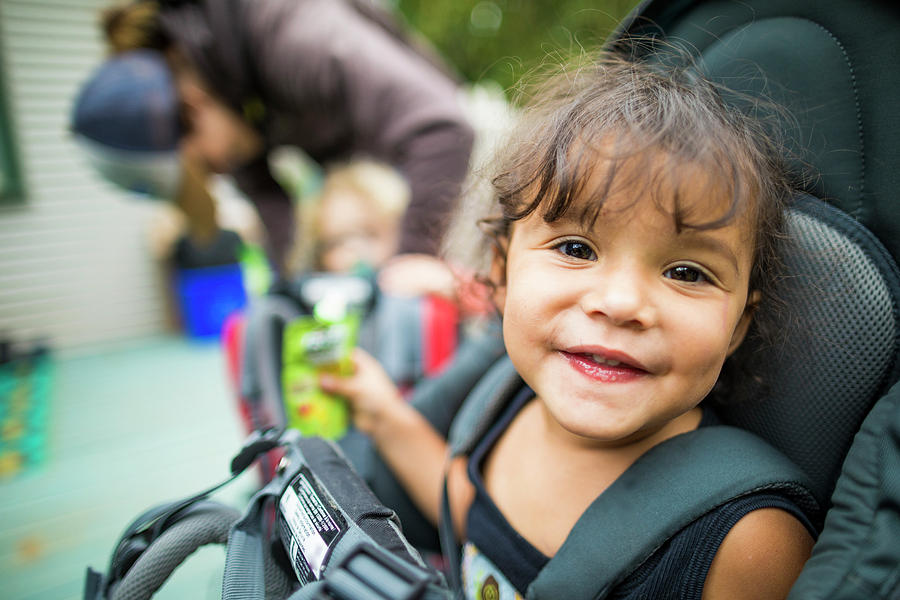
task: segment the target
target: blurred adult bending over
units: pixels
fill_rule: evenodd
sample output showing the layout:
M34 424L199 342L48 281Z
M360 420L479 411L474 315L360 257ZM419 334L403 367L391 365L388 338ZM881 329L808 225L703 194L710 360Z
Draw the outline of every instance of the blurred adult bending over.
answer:
M113 54L95 73L82 90L73 115L74 131L98 146L130 151L162 150L174 136L182 181L198 174L229 173L256 207L267 232L270 257L282 272L293 232L293 202L269 171L268 152L279 146L296 146L321 164L365 156L393 165L408 181L412 196L402 222L398 254L435 255L466 173L474 135L459 106L456 81L428 53L418 48L372 0L142 0L105 11L102 23ZM171 86L171 93L149 94L133 81L144 76ZM135 122L133 110L137 109L153 116ZM402 270L410 257L403 257L397 266ZM419 257L427 266L430 256Z

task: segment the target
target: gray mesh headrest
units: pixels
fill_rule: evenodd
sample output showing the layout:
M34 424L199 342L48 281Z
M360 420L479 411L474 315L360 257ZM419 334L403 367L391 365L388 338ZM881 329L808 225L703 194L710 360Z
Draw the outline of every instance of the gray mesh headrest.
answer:
M754 431L778 447L810 475L823 502L830 496L844 457L859 426L877 399L898 379L898 349L900 345L900 278L896 264L878 240L855 220L819 200L804 195L791 207L788 218L789 243L784 256L788 274L780 290L785 305L775 317L785 340L774 347L763 347L748 338L733 358L750 363L763 382L756 397L716 407L723 421Z

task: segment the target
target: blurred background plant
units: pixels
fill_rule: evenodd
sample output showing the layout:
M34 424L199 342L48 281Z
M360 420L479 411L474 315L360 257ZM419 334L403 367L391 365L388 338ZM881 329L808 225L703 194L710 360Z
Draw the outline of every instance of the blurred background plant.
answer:
M565 55L600 46L616 26L637 5L637 0L390 0L396 10L402 14L413 28L428 38L442 56L468 81L474 83L495 82L512 97L510 93L521 76L540 64L549 55Z

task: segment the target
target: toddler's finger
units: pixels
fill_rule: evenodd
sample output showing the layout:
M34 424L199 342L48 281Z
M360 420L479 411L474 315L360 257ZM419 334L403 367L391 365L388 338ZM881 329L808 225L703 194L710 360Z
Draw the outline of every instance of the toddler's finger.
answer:
M325 392L338 394L340 395L344 395L344 387L342 378L328 373L320 373L318 379L319 387Z

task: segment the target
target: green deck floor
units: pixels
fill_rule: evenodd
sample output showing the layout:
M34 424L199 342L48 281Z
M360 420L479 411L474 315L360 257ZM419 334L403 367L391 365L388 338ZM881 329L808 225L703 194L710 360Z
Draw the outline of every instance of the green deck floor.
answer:
M113 545L122 529L145 508L197 491L226 477L230 459L244 438L220 347L214 343L199 343L176 337L142 341L107 352L54 361L54 379L49 421L47 458L39 468L0 481L0 600L81 598L85 568L88 564L105 571ZM178 570L157 598L219 598L225 551L220 547L203 548ZM244 475L215 497L229 504L242 508L257 482L255 470Z

